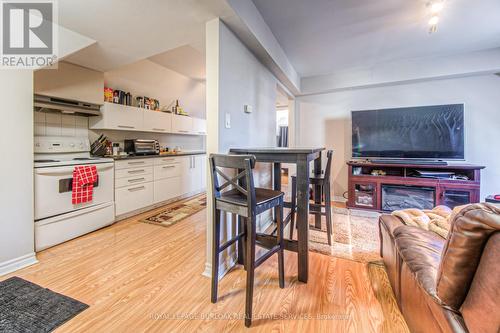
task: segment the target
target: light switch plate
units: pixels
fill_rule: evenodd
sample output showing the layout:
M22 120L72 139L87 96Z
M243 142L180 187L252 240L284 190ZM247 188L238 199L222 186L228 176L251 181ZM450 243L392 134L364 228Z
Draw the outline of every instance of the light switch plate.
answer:
M250 105L244 105L244 112L247 113L252 113L253 109L254 108Z
M231 127L231 120L230 113L226 113L225 116L225 128L230 129Z

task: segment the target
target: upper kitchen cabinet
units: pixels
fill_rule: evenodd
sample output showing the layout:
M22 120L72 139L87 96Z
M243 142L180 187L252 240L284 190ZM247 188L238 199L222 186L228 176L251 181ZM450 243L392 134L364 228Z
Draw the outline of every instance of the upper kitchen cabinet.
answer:
M172 115L172 132L182 134L193 134L193 118L187 116L183 116L177 115L173 114L175 115Z
M79 66L64 62L58 62L58 69L42 69L34 72L34 93L40 95L85 102L102 105L103 103L104 73L92 70Z
M160 132L168 133L172 131L172 115L169 113L154 111L144 110L144 124L143 122L144 131L153 132Z
M89 117L89 128L102 130L105 129L119 130L140 131L144 131L144 110L134 107L110 103L104 103L101 109L101 116Z
M208 134L207 133L207 128L206 121L205 119L197 118L192 118L193 120L193 134L204 135Z

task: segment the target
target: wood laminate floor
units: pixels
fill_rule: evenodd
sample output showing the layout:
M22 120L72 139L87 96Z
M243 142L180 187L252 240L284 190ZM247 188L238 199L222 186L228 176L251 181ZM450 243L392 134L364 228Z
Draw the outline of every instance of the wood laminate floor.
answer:
M202 275L204 269L206 245L206 212L204 210L168 228L137 222L144 214L140 215L44 251L38 254L39 263L4 277L0 280L15 275L89 304L90 308L58 328L57 332L265 332L408 332L396 305L383 270L366 264L311 253L309 282L305 284L297 282L297 259L295 254L289 253L285 256L286 274L286 288L279 290L276 255L257 269L254 302L255 319L252 328L246 330L240 317L244 313L245 273L242 268L233 269L220 282L218 304L210 304L210 280Z

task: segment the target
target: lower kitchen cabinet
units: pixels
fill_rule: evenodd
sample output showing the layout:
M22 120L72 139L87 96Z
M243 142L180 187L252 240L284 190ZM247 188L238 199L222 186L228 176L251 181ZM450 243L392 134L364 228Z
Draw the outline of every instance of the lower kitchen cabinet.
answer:
M183 161L182 187L183 193L189 193L198 192L205 188L204 179L207 179L205 174L206 170L205 162L205 155L194 155L192 156L186 156Z
M117 216L152 205L154 201L154 187L153 182L148 182L150 183L146 183L115 189L115 212Z
M192 155L188 156L175 156L138 159L119 161L115 161L115 212L118 217L122 215L154 205L184 196L198 193L205 189L206 185L206 155Z
M181 182L181 177L175 177L171 178L157 180L154 183L154 203L158 203L169 200L182 195Z

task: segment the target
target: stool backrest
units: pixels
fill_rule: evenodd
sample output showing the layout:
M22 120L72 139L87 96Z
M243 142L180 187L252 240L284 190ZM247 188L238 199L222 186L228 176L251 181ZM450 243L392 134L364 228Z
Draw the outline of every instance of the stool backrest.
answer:
M327 153L327 162L325 170L325 179L327 182L330 178L331 170L332 159L333 155L333 150L328 150Z
M216 198L220 197L223 190L230 189L235 189L247 198L247 206L250 210L254 207L256 202L254 182L252 170L254 169L256 160L254 155L237 155L211 154L209 158L214 202ZM219 184L219 176L223 179L221 184Z

